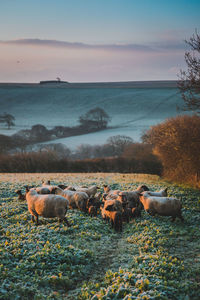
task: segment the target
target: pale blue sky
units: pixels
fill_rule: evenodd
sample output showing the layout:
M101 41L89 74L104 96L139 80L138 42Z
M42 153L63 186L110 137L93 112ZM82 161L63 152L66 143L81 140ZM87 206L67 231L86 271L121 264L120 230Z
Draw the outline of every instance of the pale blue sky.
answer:
M0 0L0 62L1 66L0 75L0 81L37 81L49 77L55 78L60 75L64 79L71 81L106 81L166 79L176 79L177 70L184 66L184 53L185 49L184 40L190 37L196 29L200 29L200 1L188 0L167 1L161 0L75 0ZM71 43L86 43L84 50L77 45L72 47ZM13 40L20 40L24 39L23 43L19 42L12 44ZM60 47L59 41L67 42ZM41 42L34 39L40 39L44 43L41 47ZM52 40L51 44L45 41ZM117 46L122 45L121 49Z

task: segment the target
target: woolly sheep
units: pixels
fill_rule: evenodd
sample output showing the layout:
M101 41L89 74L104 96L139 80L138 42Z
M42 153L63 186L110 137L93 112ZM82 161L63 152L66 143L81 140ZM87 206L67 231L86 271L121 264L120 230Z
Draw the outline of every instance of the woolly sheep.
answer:
M161 190L157 192L149 191L151 190L147 191L147 192L149 196L165 197L169 194L167 194L167 189L169 188L164 188L166 189L161 189Z
M48 182L42 182L42 187L47 189L51 192L49 193L52 193L52 191L55 187L59 187L56 185L51 185L50 180L46 181Z
M68 190L63 190L58 187L54 187L51 192L62 196L69 200L69 208L73 209L77 208L81 210L82 211L87 212L87 202L89 198L87 194L83 192L72 191Z
M184 220L181 214L181 207L182 209L181 201L173 197L165 197L149 196L148 192L143 192L140 196L140 200L143 204L144 208L149 214L153 215L157 214L163 216L170 216L172 217L172 221L174 221L176 217L179 217L183 222Z
M109 219L111 223L111 227L117 232L121 232L122 230L122 213L119 211L114 211L110 210L111 208L112 207L107 207L104 212L107 219Z
M32 216L32 221L35 221L34 217L36 218L36 222L38 225L38 217L41 216L47 218L51 218L58 217L60 221L65 221L69 227L70 225L65 216L69 205L69 201L63 197L62 196L52 195L39 195L35 189L32 188L27 192L26 197L27 202L28 206L28 209Z
M90 197L94 196L97 192L98 191L96 190L100 188L95 185L92 186L88 187L89 188L84 187L80 188L78 188L75 190L79 192L83 192L87 193L89 197Z

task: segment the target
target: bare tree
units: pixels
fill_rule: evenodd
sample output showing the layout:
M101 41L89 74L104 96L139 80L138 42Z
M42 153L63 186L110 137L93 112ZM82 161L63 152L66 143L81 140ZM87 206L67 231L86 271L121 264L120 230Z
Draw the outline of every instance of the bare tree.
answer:
M130 137L123 135L118 135L114 136L111 136L111 137L107 139L107 143L111 145L113 150L113 154L114 156L118 156L122 155L122 154L127 146L129 146L133 143L133 139Z
M188 40L184 41L190 46L191 50L186 52L185 55L185 59L187 66L187 71L181 70L179 75L180 81L178 82L178 86L180 90L183 99L185 103L184 107L183 105L183 110L188 111L194 111L200 114L200 36L197 32L197 30L196 30L192 37L187 41Z

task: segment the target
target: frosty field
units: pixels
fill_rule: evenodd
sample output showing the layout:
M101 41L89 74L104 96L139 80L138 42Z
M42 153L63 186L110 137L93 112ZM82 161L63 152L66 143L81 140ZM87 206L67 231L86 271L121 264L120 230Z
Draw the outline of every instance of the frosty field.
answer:
M30 129L32 125L39 124L45 125L49 129L57 125L66 126L74 126L78 125L78 118L89 110L96 107L101 107L108 113L111 118L110 126L115 128L87 135L66 138L52 141L54 142L60 142L72 148L83 143L87 144L101 144L105 143L107 138L114 135L121 134L131 136L135 141L139 141L141 136L150 126L158 123L169 117L177 116L177 105L182 106L182 101L179 92L174 82L165 83L156 82L152 83L148 82L143 83L131 83L95 84L80 84L73 84L69 86L46 86L34 84L0 84L0 106L2 113L6 112L11 114L16 118L15 125L10 131L1 125L0 129L0 133L9 135L22 129Z
M199 300L200 288L200 234L199 230L200 218L200 191L181 186L173 185L163 181L157 176L137 174L106 174L102 173L86 174L60 174L0 174L0 299L119 299L192 299ZM37 227L32 221L25 202L18 200L14 190L21 188L24 192L24 185L29 184L41 185L41 180L50 180L56 184L61 183L84 185L98 184L103 192L103 184L108 183L113 188L119 188L125 190L132 190L142 183L147 184L151 190L157 190L169 186L169 194L182 199L184 223L177 219L173 224L169 217L152 217L143 211L141 218L132 221L128 224L123 223L123 233L115 233L108 224L104 222L100 215L93 218L76 210L68 210L67 217L72 226L68 227L54 219L44 219L40 216L40 223Z

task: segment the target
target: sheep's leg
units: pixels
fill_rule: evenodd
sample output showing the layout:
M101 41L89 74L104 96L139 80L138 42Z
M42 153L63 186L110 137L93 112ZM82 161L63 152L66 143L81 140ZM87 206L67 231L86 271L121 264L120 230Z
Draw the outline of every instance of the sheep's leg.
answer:
M35 221L34 215L31 215L31 218L32 222L36 222Z
M112 219L111 220L111 227L113 228L115 224L114 223Z
M36 215L36 225L39 225L38 215Z

